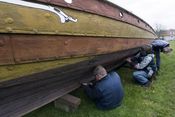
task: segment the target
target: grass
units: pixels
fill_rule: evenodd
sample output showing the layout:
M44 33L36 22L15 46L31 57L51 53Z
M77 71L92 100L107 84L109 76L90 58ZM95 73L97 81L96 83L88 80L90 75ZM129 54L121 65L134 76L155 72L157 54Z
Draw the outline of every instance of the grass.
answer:
M174 94L175 88L175 69L174 71L175 65L175 42L174 40L171 44L171 45L174 50L171 54L167 55L161 54L161 68L158 75L157 76L157 80L156 80L152 83L151 87L147 88L141 87L137 85L132 82L132 72L131 70L126 68L122 68L118 70L117 71L121 77L125 92L125 96L122 105L118 108L108 111L104 111L98 110L92 101L87 98L82 89L79 89L73 92L73 95L80 97L82 101L80 106L79 109L74 112L67 113L58 109L54 108L53 102L37 110L32 112L25 116L26 117L175 117L175 92Z

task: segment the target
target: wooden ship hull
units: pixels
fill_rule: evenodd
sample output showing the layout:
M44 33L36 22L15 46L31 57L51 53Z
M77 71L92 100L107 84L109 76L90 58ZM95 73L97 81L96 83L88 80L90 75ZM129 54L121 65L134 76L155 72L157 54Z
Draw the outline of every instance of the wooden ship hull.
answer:
M13 116L20 116L25 114L52 101L57 98L75 89L80 86L79 82L92 80L92 70L95 66L100 64L104 66L109 70L119 66L126 57L133 55L138 52L139 48L148 45L156 36L154 31L150 25L138 17L124 9L114 4L104 0L74 0L71 4L67 3L63 0L28 0L24 1L18 0L0 0L0 66L0 70L2 74L0 78L0 116L9 116L13 113ZM29 103L28 101L29 95L31 98L36 97L37 99ZM11 105L12 103L17 106L11 107L6 108L7 105Z
M71 21L62 23L59 16L53 12L47 10L43 8L34 7L35 4L31 4L31 7L24 5L29 2L24 2L20 3L19 0L15 0L14 3L8 2L8 0L2 0L0 6L1 11L0 30L1 35L0 36L0 64L11 64L31 62L48 60L68 58L83 56L87 56L110 53L118 51L125 50L132 48L141 46L149 43L151 39L155 38L155 34L151 27L146 23L142 20L125 10L110 3L104 1L92 0L85 1L77 0L68 6L68 4L62 0L57 0L49 2L46 0L35 0L36 2L39 1L55 5L54 8L58 8L66 14L70 15L78 21L74 22ZM48 5L42 5L39 7L46 7Z

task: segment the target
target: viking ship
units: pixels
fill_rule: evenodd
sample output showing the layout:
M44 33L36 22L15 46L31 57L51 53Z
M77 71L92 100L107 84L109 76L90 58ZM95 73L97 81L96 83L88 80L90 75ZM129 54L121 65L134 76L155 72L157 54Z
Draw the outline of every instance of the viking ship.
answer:
M24 0L0 0L0 74L0 116L9 116L13 113L13 116L20 116L25 114L52 101L57 98L79 87L79 82L83 80L88 80L92 79L92 69L97 65L103 65L109 70L117 66L119 66L126 57L133 55L138 52L139 48L148 45L157 36L151 26L143 20L130 12L117 5L105 0ZM28 102L30 98L36 97L38 99ZM10 104L17 105L12 107L6 107Z

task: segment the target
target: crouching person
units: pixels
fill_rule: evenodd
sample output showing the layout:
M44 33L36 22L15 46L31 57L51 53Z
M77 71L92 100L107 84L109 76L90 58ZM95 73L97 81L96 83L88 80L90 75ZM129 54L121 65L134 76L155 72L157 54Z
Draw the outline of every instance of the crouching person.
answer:
M147 54L145 50L143 48L137 55L137 57L134 57L134 60L130 58L127 59L127 63L128 61L133 67L134 65L135 71L133 73L133 77L136 82L141 85L147 87L149 86L152 80L153 76L156 71L156 66L154 62L154 54Z
M82 83L83 89L84 87L85 92L89 98L91 98L96 104L97 108L104 110L107 110L115 108L121 105L124 94L122 85L120 79L119 75L115 72L111 72L107 74L107 72L104 67L100 66L97 66L94 71L95 79L96 77L96 82L94 83Z

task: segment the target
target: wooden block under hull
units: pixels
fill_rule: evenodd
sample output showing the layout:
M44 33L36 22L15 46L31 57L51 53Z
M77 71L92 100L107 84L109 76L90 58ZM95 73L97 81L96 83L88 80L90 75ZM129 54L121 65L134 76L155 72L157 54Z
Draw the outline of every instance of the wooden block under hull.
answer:
M68 94L67 94L63 96L54 101L54 103L55 107L64 111L69 112L73 112L77 109L78 109L79 106L81 102L81 99L72 95Z

